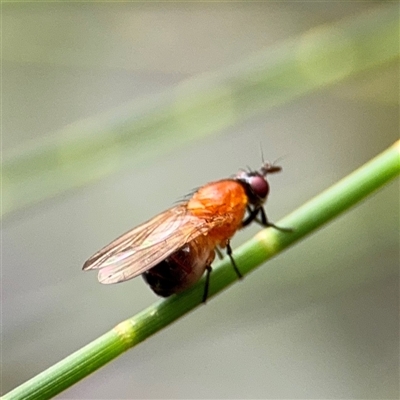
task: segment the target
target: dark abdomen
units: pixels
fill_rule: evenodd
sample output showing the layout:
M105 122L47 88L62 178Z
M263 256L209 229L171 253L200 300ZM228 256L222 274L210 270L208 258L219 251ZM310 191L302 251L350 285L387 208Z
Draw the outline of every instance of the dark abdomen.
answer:
M215 246L206 236L200 236L173 253L161 262L143 274L144 279L156 294L163 297L167 297L175 293L181 292L191 286L200 279L206 269L212 262L215 256L214 250Z

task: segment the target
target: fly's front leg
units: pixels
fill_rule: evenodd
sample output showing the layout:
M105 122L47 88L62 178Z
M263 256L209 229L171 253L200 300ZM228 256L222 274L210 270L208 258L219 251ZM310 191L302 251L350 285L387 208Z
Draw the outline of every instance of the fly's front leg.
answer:
M258 212L259 214L259 209L253 208L253 209L248 206L247 207L247 211L249 214L242 222L241 228L245 227L255 220L256 222L261 223L257 217Z
M293 232L293 230L292 228L280 227L268 221L265 211L263 207L262 206L259 210L259 212L261 216L261 222L258 218L254 219L259 223L265 227L272 227L282 232Z
M263 207L255 208L252 209L251 207L247 206L247 210L249 214L242 222L242 228L245 227L254 221L264 227L272 227L280 231L285 232L293 232L293 228L280 227L269 221L268 220L265 211Z

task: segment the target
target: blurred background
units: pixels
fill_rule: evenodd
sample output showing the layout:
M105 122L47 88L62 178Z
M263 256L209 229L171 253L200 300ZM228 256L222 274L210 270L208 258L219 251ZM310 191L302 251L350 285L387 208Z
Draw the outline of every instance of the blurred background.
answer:
M81 272L83 261L114 238L166 208L203 183L233 175L240 167L260 167L262 147L266 160L279 159L284 171L270 179L272 189L266 209L270 220L275 222L391 145L399 135L399 73L397 56L390 53L390 43L398 45L398 5L383 2L173 3L54 3L2 4L2 141L3 161L2 278L2 394L34 376L158 299L140 278L119 285L103 286L97 282L96 274ZM56 397L61 399L208 398L399 398L399 189L397 180L296 246L277 257L203 306ZM254 226L234 236L233 249L260 229Z

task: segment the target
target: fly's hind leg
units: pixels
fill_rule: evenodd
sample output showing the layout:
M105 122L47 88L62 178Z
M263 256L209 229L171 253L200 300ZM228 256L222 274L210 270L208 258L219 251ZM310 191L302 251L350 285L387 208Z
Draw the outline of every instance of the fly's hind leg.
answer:
M243 277L237 266L232 254L232 249L230 245L230 244L229 240L226 245L226 250L227 254L229 257L233 267L239 279L240 279Z

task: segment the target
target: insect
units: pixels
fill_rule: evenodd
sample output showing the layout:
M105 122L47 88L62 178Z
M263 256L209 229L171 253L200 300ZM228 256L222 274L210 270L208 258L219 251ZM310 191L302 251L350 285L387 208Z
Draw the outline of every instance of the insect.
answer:
M98 280L104 284L123 282L142 274L144 279L156 294L165 297L180 292L195 284L206 271L206 277L203 302L207 299L211 268L216 253L221 254L220 249L225 249L238 278L242 276L232 255L230 240L237 230L245 227L254 221L265 227L272 227L285 231L290 229L280 228L268 221L265 211L263 207L270 190L266 175L281 171L281 167L265 162L259 171L239 171L234 177L209 183L196 190L188 200L176 205L124 234L96 253L84 263L83 270L98 270Z

